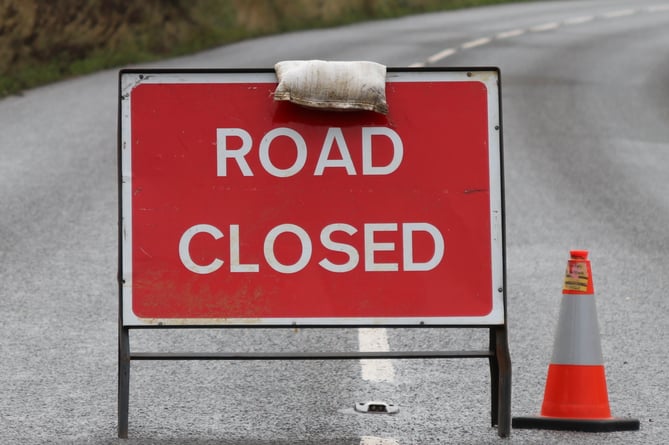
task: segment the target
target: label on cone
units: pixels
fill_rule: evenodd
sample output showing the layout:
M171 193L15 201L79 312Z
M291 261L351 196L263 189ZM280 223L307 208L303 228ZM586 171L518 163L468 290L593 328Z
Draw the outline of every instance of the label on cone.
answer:
M588 292L589 276L585 262L575 262L569 261L564 282L563 290L568 291Z

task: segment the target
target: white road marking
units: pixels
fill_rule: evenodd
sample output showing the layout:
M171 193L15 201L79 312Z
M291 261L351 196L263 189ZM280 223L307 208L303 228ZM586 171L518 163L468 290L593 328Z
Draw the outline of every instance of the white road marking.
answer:
M519 36L527 32L523 29L514 29L512 30L506 31L498 33L496 36L497 39L504 39Z
M609 12L602 15L606 18L615 18L627 16L635 14L638 11L635 9L626 9L622 10L618 10Z
M468 49L484 45L490 43L492 39L491 38L483 37L485 38L474 39L476 40L469 41L461 45L461 48L466 49Z
M416 62L409 65L410 68L416 68L425 67L426 65L425 63L421 62Z
M530 27L529 31L534 32L542 32L557 29L562 25L570 26L579 25L593 21L597 17L590 15L568 18L561 22L550 22ZM434 63L453 55L458 51L454 48L446 48L427 58L427 63L417 62L408 66L412 67L423 67L430 63ZM631 8L627 9L621 9L605 13L601 16L609 19L629 16L640 12L640 10ZM494 39L501 40L519 36L525 34L528 30L520 28L499 32ZM481 46L486 45L493 40L488 37L482 37L478 39L471 40L460 45L460 49L469 49ZM669 5L657 5L653 6L648 6L644 11L651 12L669 11Z
M455 49L451 48L447 48L433 55L427 59L429 63L434 63L447 57L455 53L456 51Z
M530 31L535 32L542 32L556 29L561 25L557 22L550 22L543 24L534 26L530 28Z
M362 436L361 438L360 445L399 445L398 441L392 438L385 438L370 436Z
M578 16L580 17L575 17L567 19L562 23L567 26L572 25L577 25L586 23L592 21L596 17L592 16Z
M361 359L361 364L363 380L377 382L394 382L395 378L395 370L391 359ZM359 348L360 352L386 352L390 350L387 335L387 330L383 328L359 328L358 332Z
M528 29L519 28L500 32L493 38L499 40L520 36L528 32L543 32L558 29L561 25L570 26L584 24L594 20L598 17L591 15L586 16L577 16L566 19L561 22L550 22L533 26ZM669 11L669 3L649 6L642 10L631 8L611 11L603 14L599 17L610 19L629 16L643 11L648 12L662 12ZM428 64L433 64L458 52L457 48L447 48L429 57L425 63L417 62L408 66L412 67L424 67ZM492 38L484 37L463 43L459 48L465 50L485 45L491 42Z
M669 11L669 4L665 4L663 5L659 5L649 6L646 10L649 12L664 12Z

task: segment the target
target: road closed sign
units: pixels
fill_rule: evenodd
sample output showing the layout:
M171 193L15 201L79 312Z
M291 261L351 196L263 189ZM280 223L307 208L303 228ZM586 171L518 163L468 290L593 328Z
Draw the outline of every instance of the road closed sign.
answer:
M272 70L121 71L119 168L120 196L121 305L124 325L504 325L504 262L499 73L494 69L452 70L392 69L387 72L386 93L389 113L319 111L272 99L278 82Z

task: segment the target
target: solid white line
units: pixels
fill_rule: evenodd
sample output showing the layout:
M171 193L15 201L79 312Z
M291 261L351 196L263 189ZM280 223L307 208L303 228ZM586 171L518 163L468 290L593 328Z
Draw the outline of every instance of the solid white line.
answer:
M434 63L447 57L455 53L456 51L455 49L451 48L447 48L433 55L427 59L429 63Z
M513 29L515 30L511 30L498 33L496 36L497 39L504 39L519 36L525 33L525 29Z
M392 361L388 359L361 359L361 364L363 380L377 382L394 382L395 376L394 367ZM383 328L359 328L358 332L359 348L360 352L387 352L390 350L387 336L387 330Z
M634 9L626 9L622 10L618 10L609 12L602 15L606 18L615 18L632 15L636 13L638 11Z
M466 49L468 49L484 45L491 42L492 38L483 37L485 38L474 39L476 40L469 41L461 45L461 48Z
M575 17L567 19L562 23L565 25L576 25L586 23L592 21L596 17L592 16L582 16L578 17Z
M399 445L398 441L392 438L385 438L370 436L362 436L361 438L360 445Z
M530 31L535 32L542 32L550 30L556 29L560 26L558 22L550 22L544 24L535 26L530 28Z

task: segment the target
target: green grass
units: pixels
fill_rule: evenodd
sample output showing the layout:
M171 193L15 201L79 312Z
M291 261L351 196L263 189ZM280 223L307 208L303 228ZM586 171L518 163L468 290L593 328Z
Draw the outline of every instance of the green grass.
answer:
M366 20L389 18L410 14L528 0L352 0L336 3L336 14L309 7L322 4L313 0L158 0L157 6L149 6L140 12L140 19L135 18L132 24L122 26L122 32L115 33L113 42L98 40L88 27L79 33L74 29L70 37L42 36L38 54L16 60L7 67L0 67L0 97L18 93L23 90L67 78L110 68L162 59L190 53L252 37L301 29L329 27ZM240 4L256 13L248 13L247 23L240 23ZM166 23L165 13L172 6L176 11ZM99 0L97 4L101 7L106 2Z

